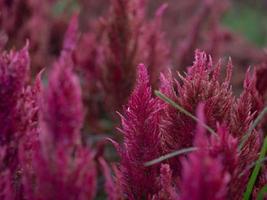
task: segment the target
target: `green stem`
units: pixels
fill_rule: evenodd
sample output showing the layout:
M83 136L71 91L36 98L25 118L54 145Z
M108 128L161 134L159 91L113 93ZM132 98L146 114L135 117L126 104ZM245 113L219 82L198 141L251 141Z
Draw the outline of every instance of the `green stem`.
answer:
M248 182L246 190L244 194L244 200L249 200L252 192L259 173L261 168L261 162L258 161L262 160L265 156L267 151L267 135L264 140L264 142L260 152L260 155L257 162L255 166Z
M149 161L143 164L146 166L150 166L158 163L173 157L176 156L187 153L194 151L198 150L197 149L197 147L188 147L190 148L186 148L175 151L168 154L166 154L153 160Z
M259 192L257 198L257 200L264 200L264 197L267 192L267 185L264 185Z

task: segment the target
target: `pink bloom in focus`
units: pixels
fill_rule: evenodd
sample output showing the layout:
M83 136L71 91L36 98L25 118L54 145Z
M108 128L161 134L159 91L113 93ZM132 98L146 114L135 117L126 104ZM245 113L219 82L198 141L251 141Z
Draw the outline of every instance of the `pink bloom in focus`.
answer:
M161 108L158 100L152 97L151 88L149 85L149 79L145 65L140 64L138 67L138 76L136 85L127 105L124 109L124 113L121 117L121 122L122 126L121 131L124 137L123 145L119 149L121 160L119 168L122 174L123 184L123 189L126 194L128 199L139 199L143 198L148 199L157 191L156 177L159 172L159 166L155 165L150 167L145 167L144 163L158 157L160 153L159 114Z

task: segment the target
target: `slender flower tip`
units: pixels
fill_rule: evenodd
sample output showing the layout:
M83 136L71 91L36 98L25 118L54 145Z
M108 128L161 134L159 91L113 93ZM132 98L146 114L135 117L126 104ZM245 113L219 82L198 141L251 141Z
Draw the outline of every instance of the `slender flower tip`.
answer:
M164 3L157 9L156 13L156 17L161 17L164 13L168 7L169 6L168 3Z
M7 71L4 73L2 72L0 76L2 77L1 80L2 84L6 84L6 87L2 87L2 90L8 90L10 89L18 92L21 88L22 89L25 83L28 79L28 75L30 67L30 58L28 49L28 45L26 42L26 45L21 50L17 51L12 51L9 53L3 52L0 56L0 66L1 70Z
M68 143L77 142L76 140L79 138L79 131L82 126L83 122L83 112L82 97L80 85L78 79L73 72L71 68L61 63L57 63L54 67L50 74L48 82L48 87L43 92L42 111L41 116L43 117L43 121L50 134L55 134L54 137L55 140L62 140Z
M210 56L207 56L207 54L205 52L198 49L196 49L195 52L195 58L192 66L188 68L188 73L189 75L193 75L197 73L203 73L208 69L212 67L212 60Z
M226 73L225 82L228 87L230 84L231 79L232 77L233 69L233 65L231 57L229 57L227 65Z
M138 66L137 72L138 74L137 81L137 85L144 84L149 84L149 77L147 69L145 65L141 63Z
M78 13L74 13L70 21L69 25L64 37L63 52L69 52L73 51L75 49L78 37Z
M29 42L27 39L25 46L16 54L14 54L13 61L16 62L20 63L20 66L24 67L25 69L29 69L30 63L29 48Z
M205 52L200 50L201 49L196 49L195 52L195 59L193 63L194 65L198 65L203 64L203 66L206 62L207 56Z
M24 47L23 48L27 53L29 51L30 41L29 39L26 39L26 42Z
M243 85L244 89L255 88L256 88L256 72L253 68L249 67L246 72L245 79Z

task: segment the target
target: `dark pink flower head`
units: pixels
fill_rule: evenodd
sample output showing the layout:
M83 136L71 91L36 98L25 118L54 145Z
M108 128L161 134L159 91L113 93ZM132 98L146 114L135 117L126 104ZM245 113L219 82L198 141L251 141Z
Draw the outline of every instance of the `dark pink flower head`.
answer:
M77 42L78 36L78 14L74 14L72 17L67 30L64 37L63 46L62 53L61 51L61 56L65 57L62 54L67 54L66 56L69 56L69 53L71 53L75 50Z
M229 127L232 135L237 138L240 143L241 139L247 132L254 120L263 108L263 101L262 97L259 93L256 88L256 77L255 70L251 76L250 69L248 69L246 75L243 85L244 89L240 96L233 105L233 109ZM243 186L247 183L249 177L250 171L245 169L252 163L257 159L260 148L261 140L261 136L258 130L256 129L252 131L252 132L243 147L239 153L238 163L237 170L233 177L230 188L230 192L231 198L236 199L242 198L243 193L245 189ZM240 176L241 172L244 175Z
M140 64L138 67L137 83L121 118L121 122L122 126L121 131L124 137L124 142L120 149L120 156L121 158L120 169L122 173L124 187L124 191L127 195L129 199L136 199L147 198L157 191L156 182L156 177L158 173L158 166L144 167L144 163L158 157L160 152L159 118L160 105L157 99L153 98L151 92L151 88L149 85L149 79L145 65Z
M100 160L99 161L102 167L105 178L105 190L107 194L109 200L123 200L124 198L123 189L121 181L122 180L121 173L114 164L113 167L113 168L115 175L114 179L112 179L111 172L111 171L108 165L104 159L100 158Z
M13 179L12 174L8 169L0 173L0 198L3 200L14 200L15 198L15 192L13 186Z
M245 133L249 128L252 122L263 108L263 101L262 97L257 90L256 85L256 73L254 70L251 76L250 68L249 70L248 68L246 75L243 85L243 91L233 106L233 112L234 114L231 119L231 131L234 136L239 138L240 139Z
M207 151L199 149L198 151L192 153L188 156L188 160L184 159L182 161L182 179L180 185L181 192L179 200L223 200L227 199L227 185L229 181L229 175L225 172L222 164L219 158L213 158L209 155Z
M49 143L59 143L69 145L77 144L79 142L80 132L83 121L83 110L81 89L78 79L72 71L73 67L73 61L71 57L76 45L78 24L78 16L74 15L70 23L65 36L63 48L60 56L49 75L47 88L42 93L42 97L41 122L43 131L41 137Z
M160 170L159 184L161 189L160 190L157 195L155 195L153 196L153 200L177 200L178 195L177 192L176 184L173 178L172 173L172 172L169 165L167 164L162 164Z
M6 148L1 146L0 147L0 184L0 199L7 200L14 200L15 198L15 192L13 187L13 179L12 174L8 168L6 170L4 164L4 160L6 156Z
M0 138L0 144L7 142L18 132L20 122L15 120L20 116L18 116L20 111L16 109L17 103L24 88L28 79L29 65L30 63L28 51L28 43L22 50L18 51L11 51L10 53L4 52L0 55L0 95L1 93L0 108L1 111L0 118L1 119L0 126L1 133Z
M142 23L144 19L144 5L142 5L143 0L136 0L132 1L122 0L112 0L110 11L104 21L104 31L99 47L101 45L103 54L101 64L101 84L104 90L107 94L106 97L109 108L117 109L126 102L127 98L130 94L130 91L133 87L136 74L136 66L141 60L137 59L140 57L139 53L141 53L139 49L140 47L139 40Z
M207 124L215 130L217 122L225 123L229 120L231 111L231 106L234 100L229 83L231 78L232 66L230 62L228 65L226 71L227 71L225 79L222 83L220 80L221 69L221 65L220 61L215 67L212 63L211 57L207 56L204 52L196 51L195 56L195 60L192 66L189 68L185 77L179 74L180 78L180 83L176 80L168 80L172 78L161 78L161 88L160 90L178 104L191 113L194 113L199 103L205 103L205 107L204 111ZM195 133L196 124L194 120L180 112L171 105L166 105L161 125L161 132L163 139L163 149L166 153L183 148L192 146ZM179 173L179 159L175 158L169 160L172 162L171 167L174 173Z
M33 168L35 173L35 177L34 182L35 183L33 191L31 195L33 200L37 199L44 200L75 200L73 199L82 200L92 200L94 197L96 189L96 171L91 152L86 148L78 146L74 152L67 152L64 146L57 146L53 153L49 155L44 155L42 151L38 152L33 163Z
M223 134L227 134L224 132L219 137L212 135L207 137L206 131L201 124L205 122L204 109L204 105L200 104L198 108L198 117L201 122L198 125L194 142L195 146L199 149L189 155L187 159L185 158L182 159L182 180L180 184L181 192L179 200L185 200L189 199L196 200L223 200L227 198L228 193L228 188L227 186L230 180L230 175L226 167L232 164L230 159L233 156L230 151L230 158L228 158L226 157L228 152L226 150L229 145L226 142ZM227 163L228 159L229 159L231 163Z
M83 109L81 100L81 90L78 79L73 73L71 67L73 63L63 63L61 59L61 62L57 63L52 70L49 75L48 84L47 88L43 92L43 96L41 113L42 125L43 130L46 135L46 139L50 138L50 142L57 143L61 143L67 145L77 143L79 136L79 132L82 126L83 120Z
M165 38L164 32L162 30L162 16L165 10L167 9L168 5L167 3L160 5L155 14L155 16L151 21L147 23L146 27L144 27L144 38L141 38L141 42L142 49L141 49L142 53L140 54L145 58L142 58L147 66L148 66L148 70L150 75L150 80L153 87L157 86L158 82L158 77L161 72L166 70L166 67L170 65L169 54L170 54L169 50L169 46ZM147 49L146 51L142 51L142 50L143 49Z
M238 164L239 158L238 145L238 140L233 137L230 133L226 127L227 126L218 125L217 130L218 137L212 136L211 139L210 150L210 155L215 158L220 158L223 165L225 171L229 172L232 176L235 172L236 174L236 169Z
M33 85L27 87L24 92L21 100L21 104L20 108L23 116L21 120L25 125L24 129L24 133L20 139L19 146L19 163L21 174L22 174L21 179L21 183L23 188L20 195L27 196L31 193L32 182L34 175L33 166L33 162L35 158L34 156L39 147L39 136L40 130L38 121L39 119L39 104L41 88L41 78L42 70L38 75Z
M206 129L203 125L201 125L206 123L204 110L205 109L205 105L203 104L199 104L197 110L197 116L200 121L197 125L196 135L194 141L194 145L199 148L202 149L206 149L211 157L216 159L220 159L222 164L223 170L231 175L235 173L237 167L239 154L238 153L238 140L232 137L226 126L221 125L217 124L217 128L216 133L211 134L209 131L208 134Z
M26 96L25 91L28 79L29 65L30 61L28 51L28 42L23 49L19 51L11 51L10 53L4 52L0 55L0 92L1 96L0 105L0 131L1 129L0 138L0 146L6 149L5 158L3 159L2 168L0 172L6 168L9 168L11 175L17 170L18 164L18 156L17 154L19 142L20 137L26 134L27 127L31 126L30 118L30 114L27 116L25 113ZM29 108L28 112L31 113L31 108Z
M96 172L93 160L93 155L89 148L83 147L81 143L81 138L80 131L83 121L83 108L81 96L81 89L77 78L72 71L72 61L66 56L71 54L66 52L60 55L61 56L53 68L49 75L47 88L42 88L41 94L40 125L40 143L36 148L32 162L32 166L34 174L29 176L28 183L32 180L35 184L27 188L28 194L27 198L31 199L50 200L56 199L61 200L71 200L75 199L80 200L90 200L94 198L96 187Z

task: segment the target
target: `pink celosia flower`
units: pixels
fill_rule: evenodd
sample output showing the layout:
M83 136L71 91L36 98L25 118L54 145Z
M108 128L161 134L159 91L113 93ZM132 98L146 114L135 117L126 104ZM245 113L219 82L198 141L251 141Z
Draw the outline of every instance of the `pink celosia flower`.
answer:
M160 150L159 120L160 105L157 99L153 98L151 92L151 88L149 85L149 79L145 65L140 64L138 67L138 76L136 85L127 105L124 110L124 112L121 117L122 128L120 129L124 137L123 145L119 149L121 160L119 168L122 174L123 186L123 191L127 194L127 198L132 199L139 199L143 198L148 199L157 191L156 177L159 172L158 166L144 167L144 163L153 159L159 156Z
M233 105L233 109L229 124L230 130L232 135L240 140L248 130L251 124L256 117L263 108L263 102L262 98L258 92L256 88L256 83L255 70L251 76L248 69L244 82L243 87L244 89L240 96ZM257 159L259 150L260 150L261 138L260 132L257 130L253 130L252 134L251 134L246 142L240 152L237 171L233 178L230 185L230 194L232 199L241 199L245 188L242 186L247 184L250 172L248 169L244 174L244 170L252 163ZM241 178L239 174L243 174Z
M180 184L181 192L179 199L184 200L188 199L197 200L216 200L222 200L226 199L228 190L227 184L229 183L230 179L229 170L232 165L235 170L235 160L231 160L236 156L235 151L237 146L234 140L226 140L227 132L223 132L226 130L221 129L222 134L220 134L219 138L214 138L211 144L208 136L207 136L204 128L198 124L198 127L194 142L195 146L198 147L197 151L192 153L188 157L188 161L184 158L182 161L182 180ZM201 121L205 123L204 114L204 108L201 104L198 109L198 116ZM231 145L235 145L232 148ZM226 157L230 155L230 158ZM212 135L212 137L216 137Z
M82 200L89 199L93 199L95 192L95 178L96 174L93 161L92 154L89 150L81 145L80 137L80 131L83 116L81 98L81 94L77 79L67 64L62 65L56 64L49 77L48 88L43 90L41 112L41 117L40 142L40 146L36 151L33 163L35 182L33 193L28 195L36 199L78 199Z
M61 56L49 74L47 89L43 86L41 92L40 109L39 134L39 142L36 146L31 165L33 166L24 169L34 171L25 171L25 176L24 184L27 184L25 197L29 199L51 200L56 199L72 200L76 199L81 200L89 200L94 198L96 188L96 172L93 160L93 155L89 148L82 146L81 141L80 128L81 130L83 119L83 109L81 91L78 80L72 71L72 60L70 57L73 51L73 38L71 32L73 32L73 26L76 21L72 21L67 36L71 36L71 38L67 38L64 47L69 47L63 50Z
M198 151L193 153L189 155L188 160L182 160L182 168L183 166L182 174L181 189L181 193L178 200L189 200L187 199L196 200L225 200L227 196L227 185L229 181L229 175L224 172L222 163L221 163L219 158L213 158L208 154L206 150L200 149Z
M90 80L85 80L86 88L93 90L97 97L101 97L99 101L100 105L105 104L105 109L109 111L119 110L121 106L126 103L132 89L134 85L134 81L136 76L136 66L141 62L146 64L151 75L150 80L154 87L157 84L159 71L169 64L167 56L169 52L167 44L164 39L164 35L160 29L161 25L161 20L162 14L166 5L161 6L152 20L147 20L145 14L147 2L142 0L133 0L129 1L123 0L112 0L109 12L98 22L98 26L93 27L94 33L85 34L81 41L86 42L90 46L87 51L78 48L77 53L78 61L81 66L80 68L84 75L84 72ZM95 105L96 99L89 100L89 104L91 101ZM81 48L85 45L81 44ZM104 109L99 107L99 110Z
M0 101L0 120L1 118L0 127L1 132L0 137L0 146L6 146L6 155L3 161L7 167L9 167L12 174L17 168L18 163L17 154L18 140L25 132L25 127L30 126L27 120L30 120L24 114L24 108L25 100L23 96L25 86L28 80L29 64L28 43L23 49L17 52L11 51L10 53L4 52L0 55L0 92L2 97Z
M0 88L3 99L0 103L1 117L0 129L1 131L0 148L5 148L5 154L1 161L0 176L3 176L1 185L5 188L9 187L10 193L12 193L12 198L18 199L22 198L22 176L23 166L21 162L21 154L28 154L30 152L31 148L27 149L29 152L21 151L21 147L25 145L26 138L28 138L31 132L35 132L37 125L37 114L38 108L37 104L38 88L39 83L36 83L34 87L28 84L29 67L30 59L29 61L28 49L29 43L23 49L17 52L13 51L9 53L3 52L0 57L0 73L1 79ZM31 140L35 140L37 136L36 134Z
M148 70L150 77L150 81L152 86L155 87L158 85L158 77L161 72L166 70L166 67L170 64L169 57L170 52L169 51L169 47L166 41L165 40L165 36L164 31L163 33L161 29L162 25L162 16L164 12L168 7L168 4L165 3L160 6L156 11L155 16L152 21L148 21L144 31L144 38L140 38L141 40L141 44L139 45L143 46L139 49L147 49L147 51L143 52L143 56L141 59L148 68Z
M153 200L177 200L178 197L176 183L174 183L174 180L172 176L172 172L169 165L167 164L163 164L161 165L160 174L160 190L157 195L155 195L153 196Z
M25 118L23 119L27 120L28 125L25 129L25 132L23 136L20 140L19 149L19 162L20 166L21 174L22 189L20 195L24 197L32 193L32 185L31 183L34 179L33 165L34 155L39 147L39 126L38 122L40 93L41 91L41 76L42 72L40 72L35 81L34 86L28 86L25 91L23 96L24 102L23 109Z
M41 118L42 125L42 130L48 134L46 139L51 139L51 141L46 141L49 143L54 143L58 142L62 143L66 145L72 145L77 144L80 138L80 130L82 126L83 122L83 109L81 97L81 90L78 78L72 73L73 64L71 56L75 47L77 36L77 27L78 25L77 16L74 16L71 21L68 29L66 33L65 39L62 52L58 62L55 65L52 73L49 74L48 84L49 86L49 90L45 90L43 94Z
M1 171L0 172L0 198L4 200L14 200L15 198L15 192L13 186L13 178L11 173L9 169L4 169L7 167L5 166L4 165L4 160L6 156L6 148L4 147L0 147L0 167Z
M70 153L66 153L64 146L59 146L52 153L52 155L45 155L40 151L35 158L34 164L33 166L35 174L34 189L32 194L33 199L50 200L56 199L73 200L73 199L84 200L93 199L95 194L96 178L95 170L92 158L92 154L85 148L79 146L72 155Z
M216 129L216 123L219 122L223 123L230 119L231 106L233 99L232 93L229 85L232 65L230 63L227 68L227 75L224 82L220 83L219 79L221 64L219 63L215 66L212 65L212 60L204 52L196 51L195 60L192 67L188 68L188 74L184 77L180 76L181 80L181 84L177 81L172 80L171 76L166 77L162 76L161 79L161 91L188 111L194 113L197 106L200 102L205 102L205 113L208 125ZM186 147L190 147L193 143L196 123L192 119L177 111L177 109L167 104L161 124L161 132L163 139L163 150L165 153ZM179 173L179 159L173 158L175 159L171 159L171 165L174 173Z
M107 194L109 200L121 200L125 199L123 192L123 187L121 181L123 179L122 175L118 169L113 164L113 168L115 175L115 176L113 179L111 175L111 170L110 170L108 165L104 159L100 158L100 160L99 160L102 167L105 179L105 190Z
M42 112L41 116L43 125L42 129L48 134L47 137L53 140L48 142L56 143L57 142L71 145L76 144L79 137L79 131L82 126L83 118L83 114L81 98L81 91L77 77L73 75L71 67L71 63L58 63L54 68L52 73L50 74L48 82L49 86L49 90L45 90L43 94L44 95L42 105Z

